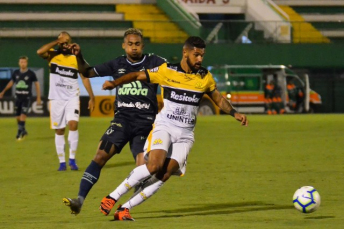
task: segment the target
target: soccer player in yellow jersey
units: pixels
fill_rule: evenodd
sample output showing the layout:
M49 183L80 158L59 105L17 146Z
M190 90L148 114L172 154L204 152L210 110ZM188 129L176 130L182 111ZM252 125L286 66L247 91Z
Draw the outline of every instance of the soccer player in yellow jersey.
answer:
M204 57L206 45L202 39L198 37L189 37L186 41L183 48L183 57L180 63L176 64L163 64L158 67L140 72L132 72L114 81L106 81L103 86L103 89L112 89L116 86L136 80L140 80L160 84L162 91L164 102L164 106L157 116L152 130L146 142L144 151L146 164L136 167L124 181L111 193L103 199L100 207L113 207L120 197L134 187L140 182L150 177L150 182L146 185L134 196L127 202L119 207L114 216L116 220L134 220L130 215L129 210L150 197L168 180L171 175L184 175L185 173L187 158L194 142L194 129L196 122L196 118L202 97L206 92L217 106L240 122L244 126L248 126L248 121L245 115L237 112L232 106L228 100L224 98L216 88L216 84L210 72L201 66Z
M51 123L51 128L55 130L55 141L56 149L60 164L58 171L66 171L65 152L65 136L64 138L65 128L67 125L69 130L68 136L69 150L69 165L72 170L79 170L75 160L79 137L78 126L80 111L78 76L78 66L76 58L70 51L68 47L72 40L70 35L66 32L61 32L58 37L58 39L44 45L37 50L37 54L48 61L50 69L49 84L50 115ZM89 79L80 75L83 83L89 95L90 99L88 109L93 110L94 108L94 97L91 85ZM52 49L58 44L58 49Z

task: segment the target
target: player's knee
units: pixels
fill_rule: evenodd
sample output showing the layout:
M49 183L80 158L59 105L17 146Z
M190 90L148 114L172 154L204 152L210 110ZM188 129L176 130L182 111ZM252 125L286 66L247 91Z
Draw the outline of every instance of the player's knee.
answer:
M104 158L100 157L99 157L96 155L93 160L95 162L100 166L103 167L106 163L108 160Z
M76 131L78 128L78 122L76 121L70 121L69 120L68 125L69 130L74 131Z
M161 164L154 162L156 163L149 163L147 164L147 168L150 173L151 174L155 174L161 171L162 171L163 167L163 165L159 165Z
M64 127L63 129L56 129L55 132L57 135L64 135L65 131Z
M107 154L102 150L98 150L93 160L94 161L100 166L104 166L106 163L110 158L108 154Z

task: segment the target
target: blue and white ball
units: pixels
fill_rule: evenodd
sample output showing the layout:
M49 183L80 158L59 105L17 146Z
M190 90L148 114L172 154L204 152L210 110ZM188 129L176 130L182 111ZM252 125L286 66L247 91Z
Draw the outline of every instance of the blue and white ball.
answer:
M314 187L310 186L304 186L296 190L296 191L293 197L293 203L296 209L303 213L310 213L315 211L319 208L321 201L320 196L316 189Z

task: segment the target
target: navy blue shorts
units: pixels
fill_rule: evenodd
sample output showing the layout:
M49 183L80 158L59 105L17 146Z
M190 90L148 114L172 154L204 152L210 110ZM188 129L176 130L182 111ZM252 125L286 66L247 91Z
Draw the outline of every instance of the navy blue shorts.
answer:
M17 98L15 102L15 112L16 116L20 116L22 114L27 115L29 109L31 105L31 97L25 97L23 98Z
M139 123L135 123L128 120L115 118L115 119L111 121L111 125L105 132L100 141L108 141L112 143L116 146L116 153L120 153L123 147L129 142L131 151L135 161L136 160L136 156L143 151L144 145L147 138L152 128L152 124Z

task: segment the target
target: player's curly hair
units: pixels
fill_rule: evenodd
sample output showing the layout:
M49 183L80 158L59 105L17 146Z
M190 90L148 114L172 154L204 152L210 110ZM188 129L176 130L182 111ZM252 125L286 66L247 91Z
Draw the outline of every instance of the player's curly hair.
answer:
M132 35L137 35L141 37L141 39L143 39L143 35L141 31L138 29L134 28L130 28L126 30L124 34L124 38L125 38L129 35L134 34Z
M197 48L206 48L206 46L205 42L202 38L195 36L191 36L188 38L187 39L184 44L184 47L192 48L196 47Z

